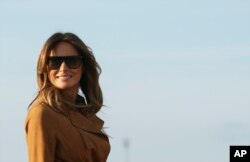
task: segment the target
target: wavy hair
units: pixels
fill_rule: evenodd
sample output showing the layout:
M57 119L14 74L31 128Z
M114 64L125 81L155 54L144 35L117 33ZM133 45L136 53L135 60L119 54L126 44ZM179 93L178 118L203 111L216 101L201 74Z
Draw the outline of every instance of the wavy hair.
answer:
M37 95L33 101L31 102L30 106L35 103L44 103L48 105L52 108L64 114L67 114L68 108L78 108L86 115L94 115L100 110L103 105L103 100L102 91L99 84L99 77L101 73L101 69L94 56L92 51L79 37L72 33L61 33L59 32L52 35L45 43L41 51L38 59L37 68L37 77L38 91ZM53 86L48 77L48 71L47 64L49 56L59 42L66 42L70 44L77 50L78 54L82 56L82 61L84 69L84 72L81 77L80 82L80 88L83 93L85 97L85 103L82 96L81 98L79 94L78 95L76 103L74 103L65 97L60 90Z

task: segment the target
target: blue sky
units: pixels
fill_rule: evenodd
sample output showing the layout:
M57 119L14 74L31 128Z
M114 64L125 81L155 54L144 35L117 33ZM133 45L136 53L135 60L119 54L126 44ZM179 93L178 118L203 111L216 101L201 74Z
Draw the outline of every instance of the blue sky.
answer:
M101 77L101 83L104 93L105 104L109 107L104 107L100 115L106 122L107 131L112 138L110 140L112 148L108 162L125 162L125 149L122 143L127 137L130 141L129 156L129 162L161 162L170 161L179 162L184 161L201 162L225 162L229 160L229 145L250 145L249 115L250 111L250 88L249 84L250 78L250 18L250 2L246 0L186 0L167 1L157 0L116 1L112 0L102 1L57 1L30 1L0 1L0 68L2 76L0 80L0 127L1 131L0 138L0 161L14 162L27 160L24 133L24 122L27 106L35 95L36 89L35 69L38 54L43 44L50 35L58 31L75 33L81 38L93 49L95 55L103 70Z

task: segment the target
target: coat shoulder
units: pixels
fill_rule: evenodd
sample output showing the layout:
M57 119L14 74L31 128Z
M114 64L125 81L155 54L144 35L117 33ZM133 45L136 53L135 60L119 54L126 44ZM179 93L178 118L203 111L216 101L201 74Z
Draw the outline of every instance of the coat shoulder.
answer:
M41 104L32 105L29 109L27 113L25 122L25 126L26 128L29 124L30 123L37 125L50 125L52 127L57 127L56 124L57 126L56 122L59 114L50 108L48 105L40 103Z
M56 115L58 114L47 105L42 103L38 103L40 104L33 105L30 107L27 113L27 118L35 116L33 117L36 117L44 116L51 117Z
M92 118L92 122L94 122L101 130L103 128L104 122L103 120L96 115L95 114Z

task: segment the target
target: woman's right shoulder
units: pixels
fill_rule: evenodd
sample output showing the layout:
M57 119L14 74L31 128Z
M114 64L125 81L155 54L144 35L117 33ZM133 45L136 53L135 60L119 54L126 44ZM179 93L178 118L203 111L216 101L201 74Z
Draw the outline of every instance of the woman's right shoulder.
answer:
M58 126L58 113L57 113L51 109L48 105L44 104L33 104L33 105L29 107L25 121L25 129L27 133L31 130L35 129L36 131L43 130L56 130Z
M60 121L62 117L62 115L61 115L52 109L49 105L41 103L37 104L34 104L29 107L26 117L25 122L25 128L27 132L28 130L28 128L32 128L33 127L39 129L39 128L44 129L56 129L60 123Z
M53 110L52 109L50 106L44 103L35 103L37 104L32 104L29 108L27 114L27 119L33 117L37 118L43 116L51 117L57 115L57 113Z

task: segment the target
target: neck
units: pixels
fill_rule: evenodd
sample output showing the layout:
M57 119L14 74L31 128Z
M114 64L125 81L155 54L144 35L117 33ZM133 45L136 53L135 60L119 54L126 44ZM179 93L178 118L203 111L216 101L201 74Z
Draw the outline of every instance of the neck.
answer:
M78 92L78 89L73 89L75 90L69 89L71 90L63 90L63 96L64 94L66 98L67 97L70 101L74 103L76 100Z

